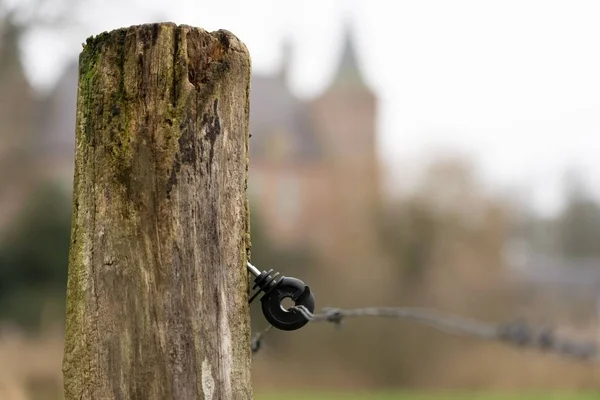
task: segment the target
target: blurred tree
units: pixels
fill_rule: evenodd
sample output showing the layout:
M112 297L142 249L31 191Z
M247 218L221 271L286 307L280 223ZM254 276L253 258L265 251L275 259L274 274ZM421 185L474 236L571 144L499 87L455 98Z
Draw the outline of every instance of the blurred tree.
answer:
M12 1L0 0L0 18L8 21L15 26L20 34L24 33L27 29L40 28L44 28L63 29L68 27L75 19L74 11L79 2L72 0L26 0Z
M267 270L271 268L277 271L284 273L292 274L300 272L302 274L309 268L312 258L308 249L298 248L293 248L279 249L272 246L264 228L260 215L255 211L251 211L251 230L252 248L251 255L253 264L255 263L259 268Z
M27 161L29 157L28 146L32 139L34 132L34 109L35 101L33 93L26 79L19 57L19 28L9 19L3 17L0 11L0 172L0 203L0 234L20 207L26 195L33 174Z
M600 236L600 206L590 194L578 174L572 172L566 175L565 190L566 205L559 217L557 223L557 227L559 246L562 251L564 256L572 258L600 257L600 246L598 239Z
M24 36L33 29L67 29L73 20L74 0L34 0L12 1L0 0L0 170L4 172L0 176L0 319L11 319L29 326L35 325L44 307L53 302L59 303L62 311L69 239L69 224L70 218L68 196L44 182L39 173L40 164L32 161L37 159L32 149L40 132L36 132L36 121L39 103L26 78L21 59L20 45Z
M20 31L18 27L11 20L6 17L2 17L0 13L0 78L6 74L15 73L22 75L22 70L19 55L18 43Z
M11 77L14 73L24 78L23 69L21 63L21 54L19 47L24 36L29 32L35 29L48 29L54 31L71 29L76 26L75 11L80 2L73 0L23 0L16 2L11 2L4 0L0 0L0 88L3 76Z
M436 227L437 223L435 216L426 204L417 201L413 198L409 198L401 203L384 210L381 216L379 227L382 246L394 264L399 266L402 276L412 280L422 277L429 265L436 239L437 233Z
M429 307L482 316L504 312L507 303L502 291L506 289L501 280L501 253L506 235L505 209L502 203L485 193L477 179L476 172L468 161L456 156L435 158L430 166L426 166L413 189L386 206L378 220L381 244L396 274L396 281L391 284L402 287L393 293L388 303L408 306ZM377 370L377 376L390 381L413 383L438 372L430 367L451 359L460 365L461 349L451 339L439 336L425 329L408 324L402 328L402 343L393 350L378 350L378 363L388 367ZM382 328L378 338L387 336L390 342L398 342L399 332ZM368 349L375 353L374 346Z
M415 279L422 276L432 264L434 256L442 243L447 243L450 239L455 241L470 235L477 238L484 229L493 204L481 192L471 166L467 161L457 157L436 159L425 171L416 188L401 199L391 204L382 212L379 224L380 238L384 248L395 264L399 265L404 277Z
M314 260L309 249L299 248L293 248L279 249L274 247L271 243L268 237L267 232L263 227L262 219L256 210L252 209L250 214L251 218L251 241L252 245L251 252L251 263L262 271L271 269L284 275L291 276L304 276L311 271L311 266L314 265Z
M7 238L0 247L0 318L13 320L28 327L36 327L45 306L53 302L61 304L61 312L66 283L68 255L70 239L70 205L69 200L62 190L47 185L39 188L21 216L15 220Z

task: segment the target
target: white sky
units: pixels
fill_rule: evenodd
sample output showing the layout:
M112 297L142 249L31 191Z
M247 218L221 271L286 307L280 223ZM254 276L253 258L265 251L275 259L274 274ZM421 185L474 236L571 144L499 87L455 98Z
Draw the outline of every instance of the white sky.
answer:
M396 184L402 184L437 151L458 151L472 157L491 190L519 189L519 198L531 199L542 212L550 212L560 205L559 192L563 173L570 167L578 167L596 194L600 194L600 12L600 1L564 0L452 0L366 0L362 1L322 0L285 1L269 0L242 1L164 0L101 1L81 0L79 14L84 27L68 35L38 31L27 37L24 54L32 82L42 89L51 85L69 58L77 55L86 37L103 31L133 24L165 20L199 26L209 30L224 28L236 34L249 47L255 72L274 72L279 68L282 38L291 37L296 47L290 84L297 95L308 99L322 90L334 72L340 49L343 19L350 19L356 31L357 46L366 80L380 97L379 146L382 159Z

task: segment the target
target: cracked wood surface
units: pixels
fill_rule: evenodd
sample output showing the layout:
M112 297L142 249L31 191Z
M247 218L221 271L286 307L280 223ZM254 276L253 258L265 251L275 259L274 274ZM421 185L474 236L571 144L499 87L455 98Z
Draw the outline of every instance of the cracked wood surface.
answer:
M165 23L134 26L105 33L88 39L80 56L77 110L73 212L67 295L66 334L63 367L66 400L85 399L251 399L251 358L246 261L249 250L249 223L246 193L247 177L250 58L244 44L228 31L209 32L188 26Z

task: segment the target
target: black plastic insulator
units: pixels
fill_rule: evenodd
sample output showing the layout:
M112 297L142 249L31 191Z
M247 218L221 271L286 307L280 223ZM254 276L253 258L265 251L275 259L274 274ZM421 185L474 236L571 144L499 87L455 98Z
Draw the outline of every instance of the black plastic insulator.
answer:
M284 299L289 298L294 302L295 306L303 306L312 313L315 307L315 299L309 287L305 285L303 281L295 278L281 276L272 270L262 272L259 276L255 278L253 289L259 289L252 297L250 303L261 293L264 293L261 299L261 305L263 313L268 322L274 327L281 330L290 331L298 329L306 325L309 321L304 314L292 308L287 310L280 304Z
M309 287L304 284L301 280L294 278L284 277L278 281L277 285L261 298L262 308L263 313L268 322L273 326L281 330L292 331L300 328L307 324L309 321L304 314L292 308L286 309L280 304L284 299L289 298L293 300L296 306L302 305L312 313L314 312L315 304L314 296Z

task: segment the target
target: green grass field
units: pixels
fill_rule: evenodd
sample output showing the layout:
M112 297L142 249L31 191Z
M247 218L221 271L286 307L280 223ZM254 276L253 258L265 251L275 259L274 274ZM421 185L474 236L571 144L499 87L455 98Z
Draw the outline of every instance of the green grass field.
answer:
M546 394L540 393L508 394L482 394L474 393L470 394L466 393L461 394L457 393L380 393L370 393L366 392L341 394L343 393L333 393L329 394L317 393L312 394L308 393L299 394L298 393L258 393L254 396L256 400L593 400L600 400L600 392L596 393L578 394L570 393L550 393Z

